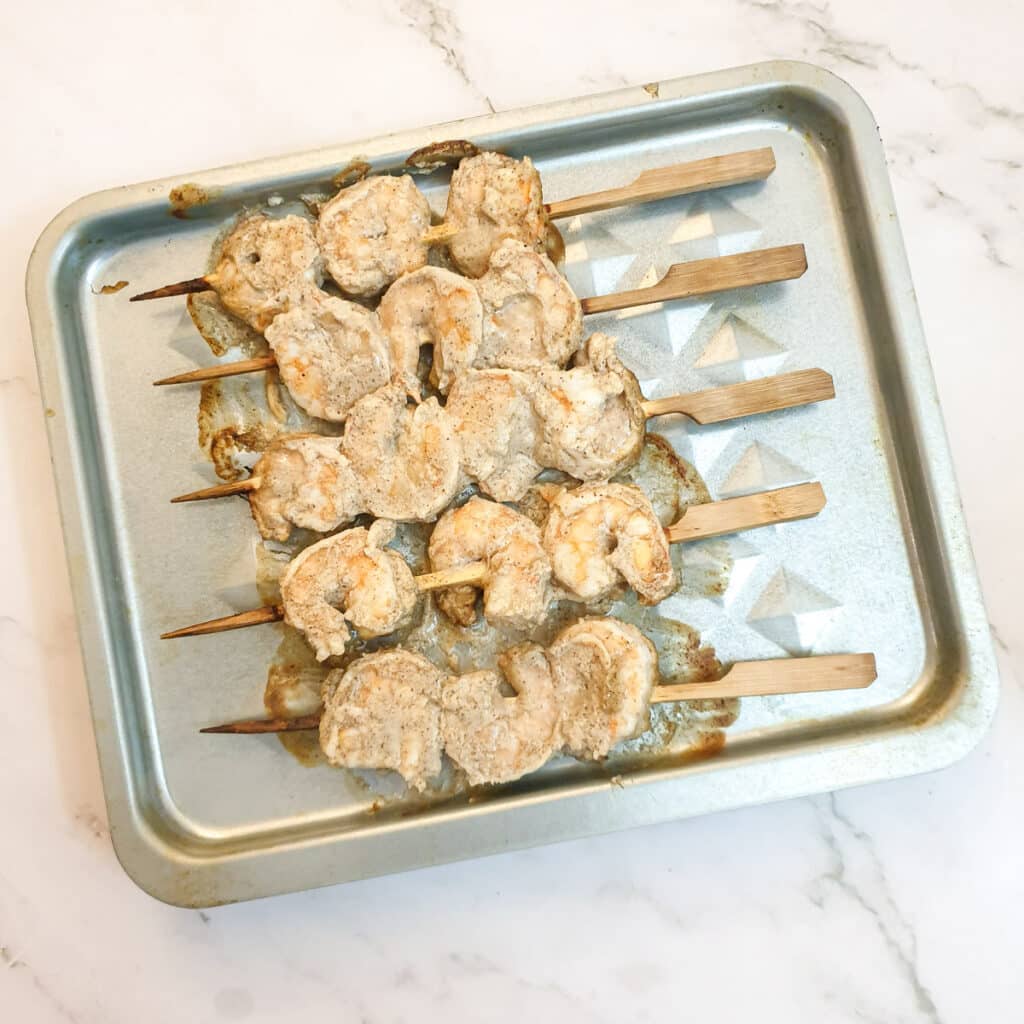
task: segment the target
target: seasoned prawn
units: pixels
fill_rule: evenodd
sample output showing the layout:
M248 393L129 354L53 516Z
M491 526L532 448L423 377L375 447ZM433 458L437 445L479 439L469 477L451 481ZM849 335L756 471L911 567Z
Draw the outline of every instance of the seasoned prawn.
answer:
M477 366L523 369L544 365L564 366L580 347L583 335L581 304L566 280L549 259L517 241L506 241L494 251L488 272L477 282L484 309L483 342L476 362Z
M540 427L531 398L532 383L528 375L517 371L495 370L476 370L467 372L456 380L445 407L455 426L456 436L461 447L463 469L485 492L499 501L514 501L519 499L542 469L534 456Z
M418 590L408 565L398 553L383 547L394 537L395 524L386 520L378 520L369 529L355 528L327 538L302 551L289 565L280 583L286 622L303 632L319 660L344 653L350 637L350 626L362 637L382 636L392 632L408 621L417 604Z
M428 780L440 772L442 751L440 698L443 673L421 655L400 648L366 655L353 662L348 668L330 673L325 681L326 700L319 728L320 746L332 766L396 771L416 790L425 790Z
M561 708L561 734L566 750L577 758L602 759L618 743L641 733L649 725L648 706L658 675L656 650L650 640L634 626L612 618L585 618L561 631L547 651Z
M422 237L430 226L431 214L428 202L408 175L370 177L343 189L321 208L316 236L326 261L327 271L345 294L358 297L375 297L401 275L421 268L427 263L428 247Z
M582 481L606 480L633 464L639 457L645 434L645 419L640 388L635 376L626 369L616 356L614 339L598 332L590 337L574 368L565 370L550 366L535 370L534 403L541 427L537 452L538 461L546 467L561 470Z
M551 560L554 576L565 588L584 601L594 601L610 593L622 578L636 591L642 604L656 604L677 589L678 581L671 559L668 539L648 498L637 488L627 485L610 483L584 486L561 492L552 503L544 534L544 546Z
M524 644L505 651L498 659L499 672L481 671L446 679L441 692L442 708L441 729L444 746L450 758L465 771L471 785L509 782L541 767L553 754L560 744L560 703L556 694L551 668L544 650L535 644ZM503 696L502 675L515 692L513 697Z
M280 375L296 403L310 415L331 421L343 422L355 401L387 383L391 376L388 342L376 313L340 298L326 297L293 308L275 319L266 330L265 335L276 359Z
M471 277L479 277L487 271L492 254L503 241L512 239L538 251L543 251L548 222L544 208L540 176L528 157L518 160L493 152L486 152L462 160L452 175L444 222L459 230L448 243L451 258L461 272Z
M365 510L374 516L399 521L431 521L449 505L463 485L459 445L453 420L434 398L413 407L408 405L402 382L394 381L355 403L347 419L342 448L360 482Z
M261 537L286 542L293 527L326 533L351 520L362 511L362 501L357 481L347 458L341 453L341 438L312 434L296 434L276 439L267 447L254 467L252 479L257 485L250 495L250 507Z
M378 312L389 341L394 372L403 374L406 381L415 383L421 345L431 345L433 349L432 383L444 394L448 391L456 377L470 368L477 357L482 340L483 308L474 283L448 270L427 266L399 278L387 291L381 301Z
M502 623L522 628L538 624L545 618L550 599L551 567L538 529L529 519L511 508L480 497L473 497L464 505L446 513L435 526L428 545L428 553L432 571L459 568L474 562L484 562L486 573L482 583L484 616L490 623ZM442 611L460 625L470 625L475 619L475 589L471 586L459 586L440 591L435 599Z
M241 220L222 242L220 258L215 269L206 279L218 294L223 306L261 333L266 329L274 318L316 294L324 280L324 261L315 237L313 224L305 218L294 215L276 218L257 213Z

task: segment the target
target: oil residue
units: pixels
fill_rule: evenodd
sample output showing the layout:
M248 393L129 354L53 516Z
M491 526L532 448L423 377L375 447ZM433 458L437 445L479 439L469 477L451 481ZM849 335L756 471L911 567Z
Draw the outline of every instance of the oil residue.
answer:
M332 177L332 184L337 191L364 180L373 168L363 157L355 157Z
M227 311L213 290L190 294L187 301L188 312L199 333L207 343L212 353L218 357L226 355L230 351L237 351L241 357L250 358L268 354L269 347L264 337L247 324Z
M341 433L341 425L328 423L309 416L298 407L284 388L278 386L276 375L258 374L225 378L206 382L202 385L197 420L199 447L213 465L218 477L227 481L240 479L262 451L280 435L304 432L336 435Z
M191 208L207 203L216 196L216 192L193 183L184 183L171 189L168 196L171 215L180 219L186 219Z
M123 279L111 284L104 284L97 289L93 288L91 289L95 295L106 295L115 294L119 292L123 289L128 286L129 282Z
M269 717L291 718L316 712L321 708L321 691L326 671L316 661L312 651L298 632L286 626L268 673L264 696L264 705ZM278 733L278 739L284 748L303 764L309 766L326 763L321 751L317 731Z

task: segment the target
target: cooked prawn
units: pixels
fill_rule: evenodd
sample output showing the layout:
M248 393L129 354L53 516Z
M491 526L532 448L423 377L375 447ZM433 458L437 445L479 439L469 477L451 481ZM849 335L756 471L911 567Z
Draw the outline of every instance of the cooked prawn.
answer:
M534 370L533 400L541 426L536 459L545 467L561 470L582 481L606 480L633 464L639 456L645 433L645 419L640 388L635 376L626 369L616 356L614 338L598 332L589 338L574 368L565 371L551 365Z
M474 370L466 373L456 380L445 407L455 426L455 432L461 449L463 470L489 495L500 501L514 501L519 499L542 469L534 456L540 427L531 398L532 383L527 375L516 371L496 370Z
M543 251L548 222L544 209L540 176L528 157L518 160L493 152L486 152L462 160L452 175L444 221L459 229L448 245L451 258L460 271L471 277L479 277L485 273L494 251L505 240L512 239L538 251Z
M481 671L446 679L441 692L442 707L441 730L445 750L454 762L465 771L471 785L512 781L541 767L552 755L560 743L560 705L545 650L534 644L524 644L505 651L498 659L499 672ZM513 698L502 694L502 675L515 692Z
M295 434L276 439L265 450L253 469L253 480L259 485L250 493L250 507L261 537L286 542L293 527L326 533L351 520L362 511L362 501L357 481L347 458L341 453L341 438L312 434Z
M408 621L417 603L418 589L406 562L399 554L384 547L394 536L395 526L391 521L379 520L368 529L355 528L327 538L304 550L290 563L281 580L281 592L286 622L303 632L319 660L344 653L350 638L350 626L360 635L366 637L387 635Z
M331 764L344 767L397 771L414 789L423 790L429 779L440 772L442 751L440 698L443 674L422 655L401 649L376 652L359 658L346 669L333 671L325 681L326 700L319 728L320 746Z
M321 208L316 236L326 261L327 271L345 294L358 297L374 297L400 276L423 267L427 263L428 245L422 240L431 220L429 204L410 176L372 176L343 189Z
M517 241L506 241L495 250L487 273L477 282L484 309L483 342L476 362L477 366L523 369L549 364L564 366L581 346L583 332L581 304L566 280L549 259Z
M452 417L433 398L414 407L408 405L405 389L401 382L394 381L355 403L347 419L342 448L360 482L365 510L374 516L399 521L432 521L453 499L463 485L459 446Z
M326 296L318 301L306 302L277 317L266 330L265 335L276 359L280 375L297 405L313 416L336 422L343 422L355 401L387 383L391 376L388 343L377 314L346 300Z
M277 218L255 213L241 220L222 242L219 262L207 280L216 291L224 307L262 333L275 318L318 292L324 276L324 261L315 237L313 224L305 218L293 215Z
M636 736L649 725L648 706L658 676L656 651L651 641L632 625L611 618L585 618L561 631L547 651L561 708L561 734L566 750L574 756L586 759L603 759L617 743Z
M483 307L474 283L448 270L427 266L400 278L391 285L381 300L378 312L389 341L394 372L403 374L405 381L415 383L421 345L431 345L433 350L431 381L442 393L446 393L456 378L472 366L478 355L482 339Z
M639 489L628 485L610 483L584 486L561 492L552 503L544 534L544 546L551 560L554 575L560 584L583 601L594 601L610 593L622 577L636 591L642 603L655 604L673 592L678 584L666 535L649 500Z
M484 562L486 573L482 583L484 616L490 622L523 628L543 622L550 600L551 568L537 527L523 515L508 507L480 497L473 497L462 506L445 513L435 526L427 547L432 571L458 568L474 562ZM439 592L436 599L442 611L459 625L470 625L475 619L475 589L471 586L459 586Z

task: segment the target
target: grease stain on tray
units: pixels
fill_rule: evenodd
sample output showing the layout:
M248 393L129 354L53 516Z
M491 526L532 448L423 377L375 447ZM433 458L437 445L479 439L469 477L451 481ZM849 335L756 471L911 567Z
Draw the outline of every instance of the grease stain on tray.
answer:
M116 294L129 285L129 281L123 279L111 284L107 284L101 285L98 289L92 286L91 290L94 295L105 295Z
M185 183L172 188L168 195L171 216L181 219L187 219L189 210L194 207L208 203L217 196L217 191L205 188L194 183Z

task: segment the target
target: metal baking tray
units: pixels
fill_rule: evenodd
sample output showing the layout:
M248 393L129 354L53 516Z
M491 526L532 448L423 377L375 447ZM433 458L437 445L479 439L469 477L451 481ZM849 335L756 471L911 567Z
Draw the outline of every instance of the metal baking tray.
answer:
M175 905L206 906L910 774L948 765L975 745L995 710L998 676L875 120L860 98L836 76L804 63L766 63L97 193L68 206L44 231L30 261L27 290L112 836L125 871L146 891ZM747 700L716 756L667 756L624 772L563 761L507 787L420 803L395 800L383 807L343 771L301 765L274 738L201 737L200 726L262 712L261 694L278 627L173 644L156 639L169 626L259 603L254 588L256 535L241 500L172 508L167 497L211 482L196 450L194 390L154 391L151 381L210 358L178 301L128 305L129 292L201 272L217 230L238 208L324 190L336 171L360 157L386 173L425 143L463 137L537 161L549 200L624 184L645 168L748 148L773 146L779 168L766 182L565 221L566 273L581 295L650 283L672 262L796 242L806 244L810 270L797 282L591 318L587 328L613 332L649 398L815 365L834 374L839 397L823 405L712 427L659 424L718 497L810 479L821 480L830 503L817 519L731 538L729 586L718 596L674 598L668 613L695 626L725 661L805 653L875 651L880 680L866 691ZM445 172L419 179L436 209L444 206ZM101 287L123 280L130 291L105 295Z

